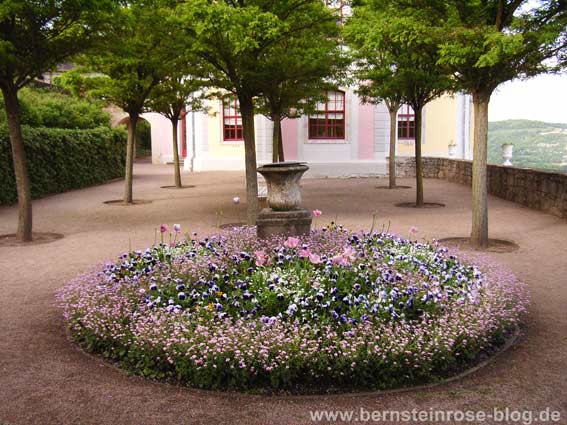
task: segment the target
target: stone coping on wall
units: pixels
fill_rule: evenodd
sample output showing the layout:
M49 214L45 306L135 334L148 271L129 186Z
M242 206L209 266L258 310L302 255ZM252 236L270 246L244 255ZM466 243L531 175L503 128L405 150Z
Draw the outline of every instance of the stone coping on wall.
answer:
M567 173L499 165L488 165L488 192L492 195L535 209L547 212L563 218L567 218ZM457 159L437 157L423 157L423 177L428 178L437 178L470 186L472 177L472 161ZM396 159L397 177L415 177L415 157L401 157Z

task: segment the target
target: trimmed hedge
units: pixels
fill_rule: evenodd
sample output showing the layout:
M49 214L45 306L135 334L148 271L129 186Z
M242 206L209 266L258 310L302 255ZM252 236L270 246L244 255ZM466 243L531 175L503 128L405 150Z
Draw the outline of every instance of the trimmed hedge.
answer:
M34 128L23 126L24 143L32 189L32 197L37 198L74 189L95 185L116 178L124 176L126 134L123 129L113 129L102 127L86 130L53 129L47 128ZM0 126L0 204L8 205L17 202L17 197L8 130L5 126Z

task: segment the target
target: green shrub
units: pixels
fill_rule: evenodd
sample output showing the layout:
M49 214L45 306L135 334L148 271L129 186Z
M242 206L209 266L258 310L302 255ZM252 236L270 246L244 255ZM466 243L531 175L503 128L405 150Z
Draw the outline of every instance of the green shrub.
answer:
M103 126L110 127L110 115L104 111L99 103L78 99L52 89L25 88L20 91L19 96L21 111L21 121L23 125L27 125L33 127L40 127L74 129L89 129ZM0 110L0 124L6 123L6 116L3 106Z
M126 132L122 129L111 129L107 127L101 127L85 130L22 127L25 149L32 188L32 197L36 198L69 190L98 184L124 175ZM17 201L16 189L9 136L6 126L0 124L0 204L11 204Z
M137 157L145 157L151 155L151 125L145 120L140 120L136 128L136 137Z

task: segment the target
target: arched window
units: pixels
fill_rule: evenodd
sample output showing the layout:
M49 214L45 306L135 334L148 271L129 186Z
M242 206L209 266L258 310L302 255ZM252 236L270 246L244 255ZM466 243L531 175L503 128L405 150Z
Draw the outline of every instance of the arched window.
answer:
M234 97L229 97L223 100L223 140L228 142L241 141L243 140L243 133L242 118L239 112L239 105L238 100Z
M318 139L345 139L345 93L341 91L326 91L327 102L319 102L316 106L316 110L315 114L309 116L309 123L308 127L309 139L317 140Z
M415 116L412 108L408 105L402 105L402 106L398 114L397 129L398 127L398 140L415 140Z

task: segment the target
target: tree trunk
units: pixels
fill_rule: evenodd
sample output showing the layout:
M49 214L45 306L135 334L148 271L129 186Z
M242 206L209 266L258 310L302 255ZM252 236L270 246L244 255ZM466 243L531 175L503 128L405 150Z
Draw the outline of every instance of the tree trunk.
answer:
M282 133L281 119L278 127L279 129L279 142L278 149L279 160L280 162L284 162L285 160L284 150L283 131Z
M173 158L174 164L175 186L178 188L182 188L182 185L180 169L180 164L178 148L178 139L177 141L178 133L178 118L170 119L172 126L172 138Z
M258 192L257 169L254 124L253 103L252 98L244 97L240 97L239 100L243 126L243 132L245 151L245 164L246 184L247 206L247 224L251 225L255 225L258 208Z
M487 93L477 92L473 94L474 120L474 140L472 174L472 218L471 245L476 248L480 249L484 249L488 247L488 222L487 177L487 146L488 124L488 109L491 93Z
M389 188L393 190L396 186L396 156L397 122L397 108L389 110L390 118L390 134L389 157Z
M125 177L125 183L123 201L124 203L129 204L133 203L133 173L134 151L136 143L136 131L138 116L137 114L129 114L127 147Z
M21 131L20 110L17 88L12 85L2 86L2 90L8 123L12 153L13 166L15 175L17 193L18 197L18 225L16 235L17 240L23 242L28 242L32 240L32 211L31 186L28 173L22 133Z
M422 124L422 108L415 108L415 151L416 173L416 207L423 207L424 203L423 184L422 148L421 144L422 134L421 128Z
M279 158L280 147L281 141L280 137L281 131L280 132L281 127L280 114L278 113L272 113L271 118L273 122L273 132L272 161L273 163L278 162Z

